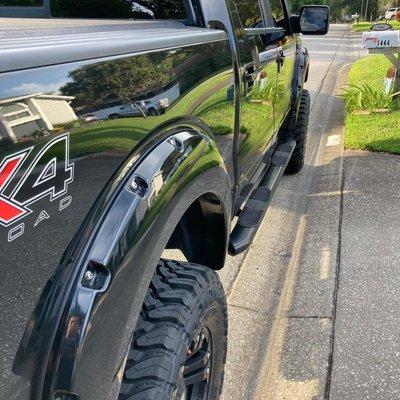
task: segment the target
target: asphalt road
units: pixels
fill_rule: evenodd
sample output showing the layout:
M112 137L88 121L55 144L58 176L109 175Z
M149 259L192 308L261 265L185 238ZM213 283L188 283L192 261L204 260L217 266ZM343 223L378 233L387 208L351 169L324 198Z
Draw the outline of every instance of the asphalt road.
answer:
M223 399L304 400L324 399L330 391L330 380L332 372L333 330L336 312L338 255L341 220L342 198L341 194L343 170L343 105L341 99L335 96L344 82L346 65L360 56L359 38L352 35L347 26L333 25L327 37L308 37L303 40L310 51L312 60L310 79L307 86L312 98L312 105L306 166L300 175L285 177L254 243L249 251L239 259L229 259L227 267L220 274L228 295L230 321L228 358Z

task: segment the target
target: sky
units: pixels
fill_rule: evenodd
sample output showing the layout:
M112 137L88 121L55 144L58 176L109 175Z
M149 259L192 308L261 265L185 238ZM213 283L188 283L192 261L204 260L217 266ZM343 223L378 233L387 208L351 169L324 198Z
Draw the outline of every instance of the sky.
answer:
M71 79L68 76L69 72L76 69L85 64L84 62L62 65L38 68L27 71L21 71L5 73L0 74L0 99L21 96L34 93L53 94L58 94L61 87Z

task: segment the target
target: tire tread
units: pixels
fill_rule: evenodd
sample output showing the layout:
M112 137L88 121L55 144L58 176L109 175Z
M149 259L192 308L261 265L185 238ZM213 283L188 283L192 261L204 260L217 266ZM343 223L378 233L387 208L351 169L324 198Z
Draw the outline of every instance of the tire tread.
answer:
M292 135L289 136L296 140L296 147L291 159L286 169L286 174L295 174L301 171L304 166L307 140L307 134L309 121L310 109L310 95L307 90L303 90L300 101L300 105L297 119L295 128L294 129Z
M183 348L181 340L186 340L190 345L190 337L192 326L193 313L198 312L208 305L212 299L222 304L224 312L223 332L225 343L227 339L227 307L223 289L216 273L208 268L197 265L166 260L160 260L146 296L133 337L129 352L121 389L119 400L162 400L171 398L176 387L176 378L171 371L175 371L174 364ZM222 390L222 376L220 386Z

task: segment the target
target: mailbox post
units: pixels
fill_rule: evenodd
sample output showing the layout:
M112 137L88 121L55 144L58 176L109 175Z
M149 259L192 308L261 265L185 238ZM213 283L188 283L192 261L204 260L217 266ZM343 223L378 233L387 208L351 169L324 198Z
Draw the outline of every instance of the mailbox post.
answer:
M385 31L378 31L364 32L363 37L363 47L367 49L370 54L384 54L388 60L392 63L396 71L394 79L394 93L398 93L400 90L400 31L389 30Z

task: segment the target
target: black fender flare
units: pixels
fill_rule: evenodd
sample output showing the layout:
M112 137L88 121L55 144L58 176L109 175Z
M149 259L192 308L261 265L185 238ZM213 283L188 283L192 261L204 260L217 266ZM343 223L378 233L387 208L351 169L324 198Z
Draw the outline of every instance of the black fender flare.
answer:
M24 370L24 360L31 358L33 353L40 354L41 358L34 361L33 398L51 398L55 391L62 393L75 393L85 400L104 400L117 397L124 360L150 282L162 253L182 216L197 199L207 196L216 214L223 214L226 237L219 262L224 262L229 235L232 205L232 184L226 166L209 129L198 119L191 117L160 129L148 142L143 144L131 154L109 183L90 212L84 225L73 240L56 271L46 288L22 341L14 365L15 370ZM88 270L94 274L96 279L88 280L86 274Z
M291 118L289 127L292 131L295 125L300 104L300 100L304 84L308 80L310 64L310 58L308 50L304 47L299 47L296 54L295 68L292 83L291 113Z

